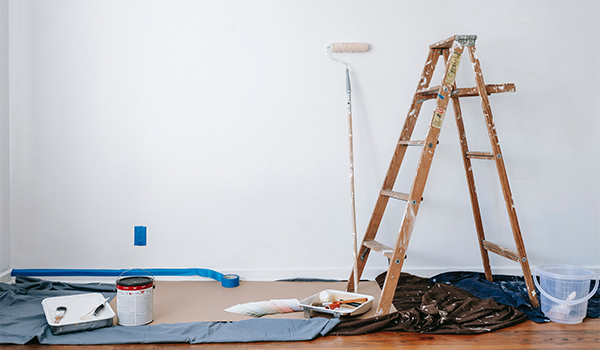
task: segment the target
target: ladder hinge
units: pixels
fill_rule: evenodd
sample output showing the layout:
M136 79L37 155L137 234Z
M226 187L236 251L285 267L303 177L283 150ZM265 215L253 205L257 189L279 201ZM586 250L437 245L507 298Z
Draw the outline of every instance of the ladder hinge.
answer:
M462 46L466 46L470 47L474 46L477 38L477 35L456 35L455 38L455 42L459 42L457 43Z
M461 46L474 46L476 41L477 37L476 35L456 35L443 40L442 40L430 45L430 49L436 49L440 50L449 49L455 42Z

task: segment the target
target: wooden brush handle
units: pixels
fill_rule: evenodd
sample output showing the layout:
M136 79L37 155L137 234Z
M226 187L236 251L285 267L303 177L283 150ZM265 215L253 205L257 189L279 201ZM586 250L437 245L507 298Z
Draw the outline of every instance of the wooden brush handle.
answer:
M359 299L355 299L343 300L338 302L334 302L337 303L344 304L348 303L359 302L365 302L369 299L365 298L357 298Z

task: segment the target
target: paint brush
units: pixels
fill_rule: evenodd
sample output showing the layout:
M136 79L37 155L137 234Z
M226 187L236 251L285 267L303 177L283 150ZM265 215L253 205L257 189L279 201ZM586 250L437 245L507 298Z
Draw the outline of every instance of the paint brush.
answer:
M357 298L359 299L355 299L345 300L335 301L325 305L326 310L327 309L331 309L332 310L338 308L343 305L345 304L354 303L359 303L366 302L368 298Z
M68 309L64 306L60 306L56 309L55 314L55 323L58 324L59 322L64 316L67 310Z
M101 312L103 308L104 310L105 304L109 299L110 298L105 298L102 302L102 303L95 307L79 319L81 320L98 317L96 316Z

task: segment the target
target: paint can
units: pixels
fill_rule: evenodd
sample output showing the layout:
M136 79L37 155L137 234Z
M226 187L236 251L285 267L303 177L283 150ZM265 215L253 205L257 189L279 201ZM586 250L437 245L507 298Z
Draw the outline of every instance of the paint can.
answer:
M119 276L116 282L117 294L117 308L118 324L122 326L135 326L148 324L153 321L153 300L154 278L147 276L133 276L121 277L126 271Z

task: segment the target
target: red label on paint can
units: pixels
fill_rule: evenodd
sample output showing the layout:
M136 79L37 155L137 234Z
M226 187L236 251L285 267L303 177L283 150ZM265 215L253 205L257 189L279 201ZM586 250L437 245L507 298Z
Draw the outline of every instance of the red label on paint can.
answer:
M117 284L117 289L122 290L141 290L151 288L153 285L153 283L149 283L149 284L138 286L124 286Z

